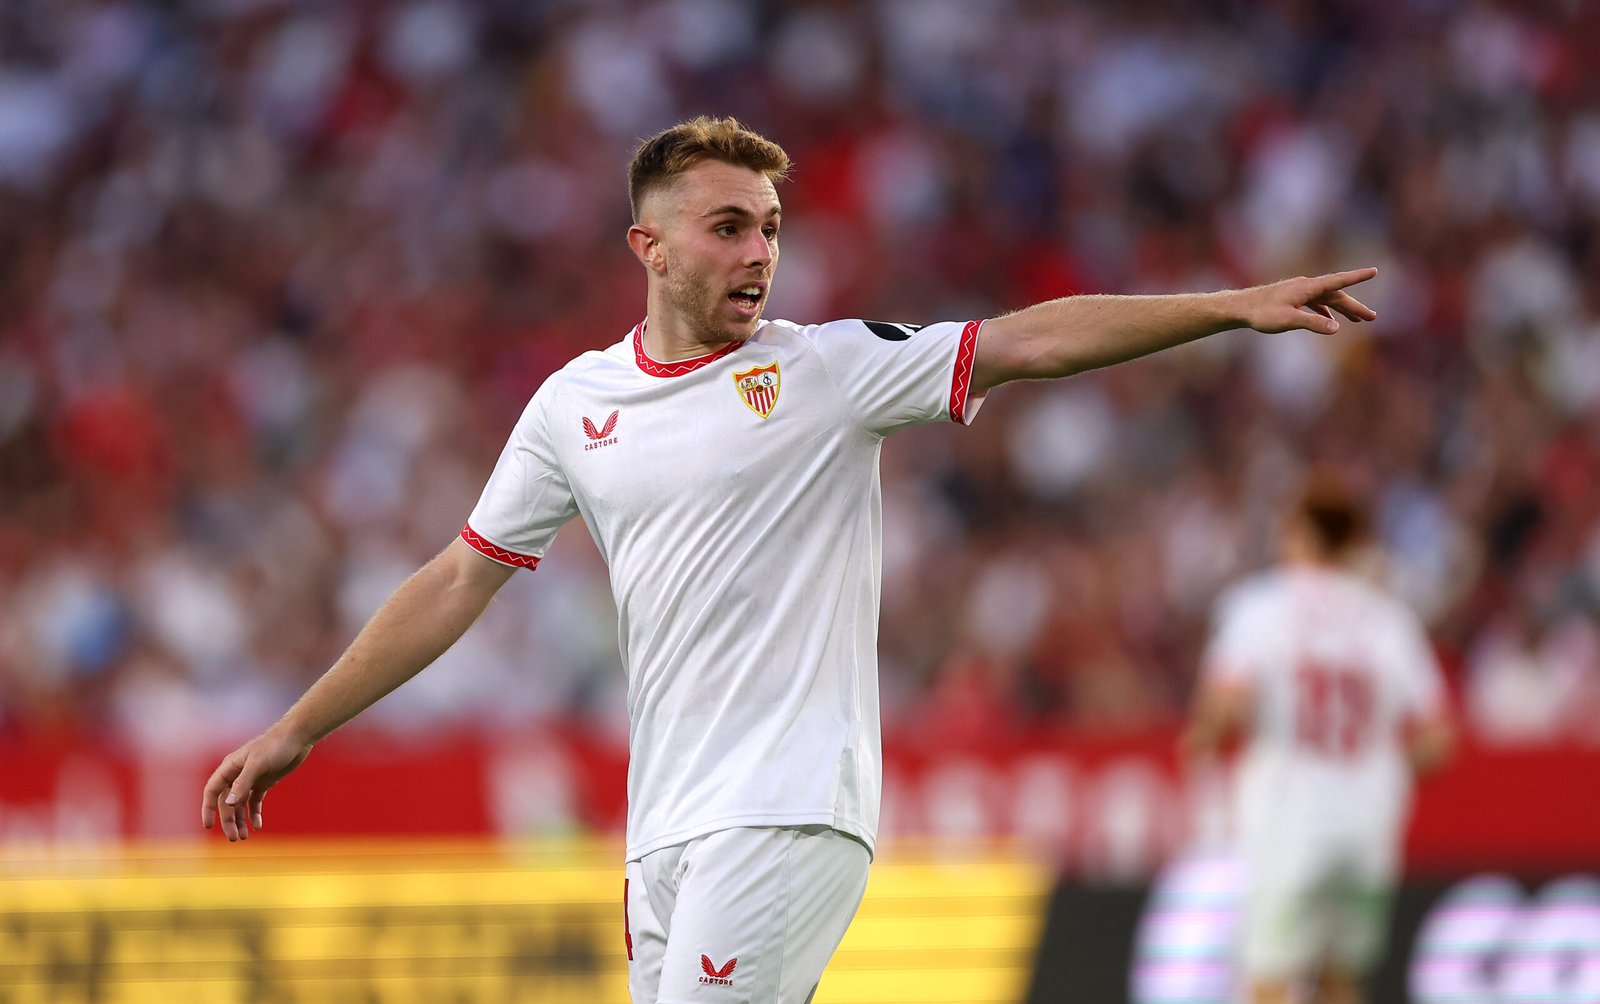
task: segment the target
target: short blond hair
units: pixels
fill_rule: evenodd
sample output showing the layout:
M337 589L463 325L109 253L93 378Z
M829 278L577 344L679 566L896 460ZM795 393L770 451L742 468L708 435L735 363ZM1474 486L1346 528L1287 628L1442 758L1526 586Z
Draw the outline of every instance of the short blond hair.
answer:
M641 203L647 194L665 185L702 160L717 160L763 173L775 184L786 178L790 163L788 155L779 145L744 127L734 117L718 118L699 116L663 131L644 141L635 152L629 167L629 199L634 221L638 222Z

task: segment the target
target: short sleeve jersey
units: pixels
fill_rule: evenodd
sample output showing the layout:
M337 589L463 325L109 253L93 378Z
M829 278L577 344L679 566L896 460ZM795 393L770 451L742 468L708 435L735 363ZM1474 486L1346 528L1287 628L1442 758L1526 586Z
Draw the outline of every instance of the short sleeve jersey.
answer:
M849 320L807 326L771 319L748 340L694 359L660 363L644 352L644 323L607 350L584 353L546 381L527 405L461 535L495 561L532 569L562 525L581 514L608 566L619 615L619 647L627 676L630 723L628 858L734 826L829 825L874 846L882 786L876 645L881 565L880 445L894 430L938 420L970 421L981 402L969 392L980 322L946 322L921 327Z
M1292 818L1325 829L1357 820L1389 834L1401 824L1411 785L1403 732L1411 721L1436 715L1443 699L1442 677L1420 620L1400 602L1348 572L1296 566L1272 571L1235 587L1220 604L1214 633L1203 661L1203 671L1212 681L1246 687L1253 696L1254 717L1242 768L1240 809L1244 817Z

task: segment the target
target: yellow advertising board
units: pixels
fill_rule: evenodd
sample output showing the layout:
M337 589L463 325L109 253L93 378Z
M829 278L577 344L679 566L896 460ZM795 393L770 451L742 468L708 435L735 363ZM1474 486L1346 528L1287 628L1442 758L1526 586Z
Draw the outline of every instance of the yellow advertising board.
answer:
M333 1001L373 1004L627 1003L620 848L608 843L452 844L317 844L254 840L242 845L19 851L0 848L0 1004L293 1004ZM992 850L933 853L889 850L879 854L862 909L825 976L818 1004L1020 1001L1025 992L1052 876L1046 866Z

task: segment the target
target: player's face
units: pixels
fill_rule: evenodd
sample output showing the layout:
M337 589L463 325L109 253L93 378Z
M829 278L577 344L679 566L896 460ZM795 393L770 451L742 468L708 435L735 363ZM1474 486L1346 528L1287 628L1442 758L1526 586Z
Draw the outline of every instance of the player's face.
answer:
M682 174L666 194L671 198L664 211L661 237L667 265L662 278L669 305L701 343L712 345L748 339L757 329L770 290L779 255L778 235L782 212L773 183L762 173L722 162L704 161Z

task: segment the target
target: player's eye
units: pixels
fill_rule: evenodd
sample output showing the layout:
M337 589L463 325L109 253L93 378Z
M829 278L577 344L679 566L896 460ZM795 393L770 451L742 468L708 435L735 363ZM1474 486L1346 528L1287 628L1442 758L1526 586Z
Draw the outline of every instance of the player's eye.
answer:
M730 237L735 236L738 230L737 226L731 223L726 223L720 225L715 228L715 232L721 236Z
M764 229L765 237L769 240L776 240L778 236L778 228L775 226L769 226Z

